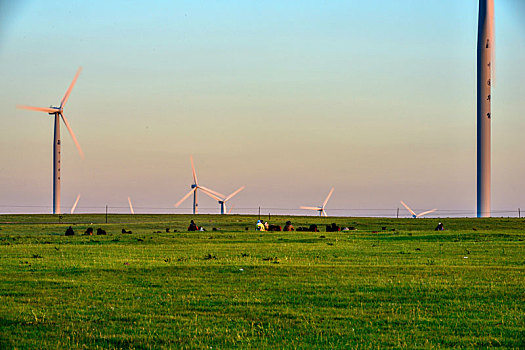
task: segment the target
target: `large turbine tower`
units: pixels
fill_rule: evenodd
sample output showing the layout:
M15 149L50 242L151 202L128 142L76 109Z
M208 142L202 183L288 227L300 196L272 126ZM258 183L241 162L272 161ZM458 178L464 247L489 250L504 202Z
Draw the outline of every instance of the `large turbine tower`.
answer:
M479 0L478 42L477 45L477 217L491 217L491 104L491 80L494 67L494 13L494 0Z
M69 132L82 158L84 157L83 152L77 140L75 135L63 113L63 109L66 103L82 69L80 66L73 80L62 99L59 107L52 106L48 108L19 105L17 106L18 108L44 112L54 116L54 132L53 155L53 214L60 214L60 187L61 155L60 126L60 117L64 121L65 125Z

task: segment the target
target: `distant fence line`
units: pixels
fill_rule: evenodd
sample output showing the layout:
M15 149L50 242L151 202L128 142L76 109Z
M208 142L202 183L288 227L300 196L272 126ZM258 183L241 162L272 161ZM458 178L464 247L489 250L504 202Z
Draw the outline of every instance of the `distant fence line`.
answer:
M326 210L329 216L381 217L398 217L402 218L412 216L403 208L327 208ZM308 210L297 208L273 207L264 207L233 207L230 214L249 215L283 215L306 216L315 216L319 214ZM26 205L0 205L0 214L48 214L52 212L52 206ZM129 206L109 206L77 206L74 214L131 214ZM148 207L134 206L135 214L192 214L192 207L179 208L169 207ZM441 209L425 216L430 218L449 217L475 217L477 212L473 209ZM490 211L493 217L522 217L521 208L514 209L499 209ZM199 213L204 214L220 214L219 209L216 207L199 207ZM71 207L63 207L62 215L69 215Z

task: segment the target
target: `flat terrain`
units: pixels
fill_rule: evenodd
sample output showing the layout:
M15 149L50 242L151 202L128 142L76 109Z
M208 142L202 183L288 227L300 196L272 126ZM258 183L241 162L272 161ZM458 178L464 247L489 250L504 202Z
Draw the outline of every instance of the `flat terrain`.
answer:
M111 215L106 225L104 215L0 215L0 348L34 349L63 348L179 349L270 348L475 348L486 347L525 348L525 219L441 219L446 231L434 231L438 219L414 219L271 217L271 223L282 225L291 219L295 227L318 223L322 232L254 232L256 217L232 215ZM333 222L356 230L326 233L324 225ZM107 236L85 236L81 234L89 227L106 229ZM205 227L206 232L185 232L191 218ZM63 236L70 224L76 232L75 236ZM121 234L123 228L134 233Z

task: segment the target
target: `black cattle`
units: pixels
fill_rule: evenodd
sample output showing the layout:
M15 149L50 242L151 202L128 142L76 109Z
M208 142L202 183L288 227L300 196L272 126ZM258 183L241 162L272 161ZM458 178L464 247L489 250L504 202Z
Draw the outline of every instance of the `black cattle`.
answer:
M341 231L341 228L334 223L330 224L332 225L326 225L326 232L336 232Z
M268 231L280 231L282 230L280 225L276 225L270 224L268 228Z
M65 235L66 236L73 236L75 234L74 231L70 225L66 230Z
M105 235L107 234L106 231L100 228L98 228L97 231L97 235Z
M195 224L193 220L192 219L188 228L188 231L198 231L199 229L199 227Z
M93 235L93 229L92 227L88 227L85 232L84 235Z
M287 221L283 229L283 231L294 231L294 228L291 222L292 221Z

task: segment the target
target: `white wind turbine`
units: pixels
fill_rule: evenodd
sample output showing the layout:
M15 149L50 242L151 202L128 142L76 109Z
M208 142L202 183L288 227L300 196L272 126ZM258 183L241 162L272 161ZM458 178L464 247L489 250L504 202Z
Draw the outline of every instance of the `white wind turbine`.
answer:
M226 202L233 198L238 193L242 191L247 186L241 186L234 192L227 197L223 199L219 198L215 198L219 203L221 206L221 214L225 214L226 212ZM230 213L229 211L228 214Z
M400 201L403 206L411 213L413 218L416 218L421 217L425 215L436 211L438 209L434 209L422 212L418 214L417 214L406 204L402 201Z
M323 206L315 207L302 206L300 207L301 209L314 210L319 211L319 215L321 216L325 216L326 217L327 215L325 211L325 207L332 194L334 190L334 188L333 186L329 193L322 205Z
M194 165L193 158L191 155L190 158L192 169L194 183L191 186L191 191L186 194L180 201L175 204L175 207L177 207L189 197L193 192L193 214L198 214L198 210L197 191L199 189L205 193L205 194L214 199L219 200L226 197L222 194L212 190L206 187L199 185L198 182Z
M60 103L59 107L52 106L48 108L42 107L36 107L21 105L17 105L17 108L45 112L55 117L54 124L53 162L53 214L60 214L60 186L61 156L60 125L60 119L61 117L72 138L82 158L84 158L83 152L77 140L75 135L63 113L63 109L66 103L82 69L80 66L73 80Z

